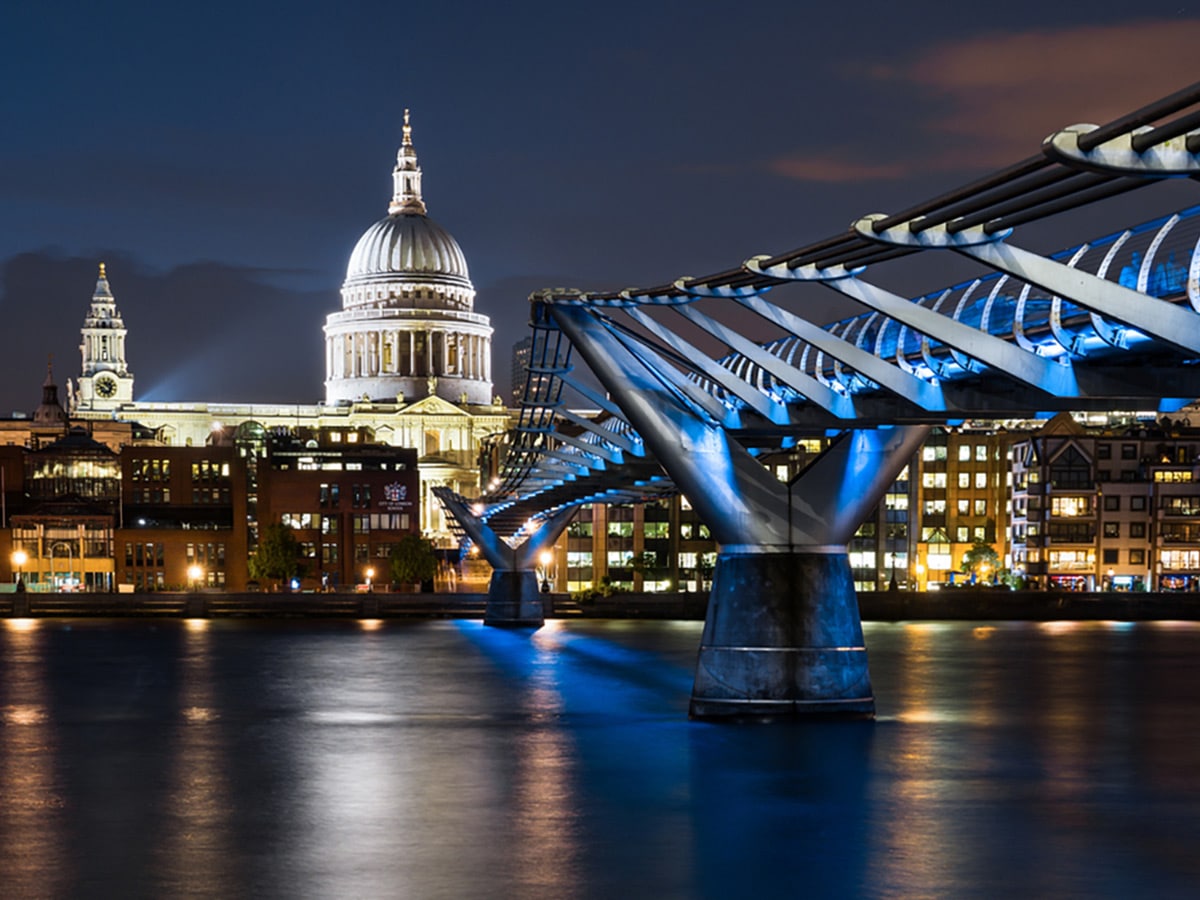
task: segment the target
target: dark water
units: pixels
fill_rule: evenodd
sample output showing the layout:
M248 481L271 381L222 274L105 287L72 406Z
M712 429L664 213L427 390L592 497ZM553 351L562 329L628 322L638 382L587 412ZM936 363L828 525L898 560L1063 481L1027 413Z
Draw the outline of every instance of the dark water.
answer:
M0 897L447 897L1186 897L1200 891L1200 626L1179 624L867 625L879 715L875 723L736 726L689 723L686 712L698 623L552 623L534 634L483 628L480 623L0 622Z

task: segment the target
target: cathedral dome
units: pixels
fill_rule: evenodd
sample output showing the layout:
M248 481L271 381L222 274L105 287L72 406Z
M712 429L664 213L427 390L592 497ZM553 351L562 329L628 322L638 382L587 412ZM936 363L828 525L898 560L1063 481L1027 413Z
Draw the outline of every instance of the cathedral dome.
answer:
M408 113L405 109L403 139L392 174L393 192L387 216L375 222L362 234L351 253L341 293L342 310L328 314L324 331L326 342L326 404L367 401L404 404L435 396L454 404L483 405L493 402L490 363L492 329L487 316L473 312L475 292L462 249L448 232L427 216L421 190L421 172L413 146Z
M363 283L394 280L398 276L416 276L464 287L471 286L465 257L456 240L444 229L426 215L419 213L399 212L380 220L366 230L355 246L348 263L345 286L349 287Z

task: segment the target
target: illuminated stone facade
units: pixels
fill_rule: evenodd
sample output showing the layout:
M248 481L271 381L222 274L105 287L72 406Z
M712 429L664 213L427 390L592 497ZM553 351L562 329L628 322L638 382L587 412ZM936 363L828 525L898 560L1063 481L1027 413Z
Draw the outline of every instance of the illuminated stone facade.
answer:
M269 433L315 428L364 435L364 440L417 450L420 476L420 530L443 545L453 543L446 518L428 490L441 484L466 495L479 494L478 457L482 440L509 428L509 414L501 399L493 396L491 376L491 328L487 317L473 312L474 292L462 250L453 238L425 214L420 175L406 112L403 141L393 175L394 194L386 217L368 228L352 251L342 292L342 310L330 314L325 325L326 400L318 404L143 402L133 398L133 378L126 359L126 328L117 308L103 263L81 333L82 367L76 388L67 390L71 416L81 421L138 423L161 445L185 447L213 444L242 427Z

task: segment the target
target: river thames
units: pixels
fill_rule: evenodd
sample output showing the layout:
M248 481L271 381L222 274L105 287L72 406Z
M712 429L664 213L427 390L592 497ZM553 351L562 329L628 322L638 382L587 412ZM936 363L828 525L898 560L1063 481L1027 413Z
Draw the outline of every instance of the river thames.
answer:
M552 621L535 633L484 628L479 621L272 622L237 620L9 620L0 624L0 891L6 898L143 897L300 898L1193 897L1200 882L1200 625L1179 623L868 623L865 627L878 713L875 722L732 725L689 722L687 709L700 622Z

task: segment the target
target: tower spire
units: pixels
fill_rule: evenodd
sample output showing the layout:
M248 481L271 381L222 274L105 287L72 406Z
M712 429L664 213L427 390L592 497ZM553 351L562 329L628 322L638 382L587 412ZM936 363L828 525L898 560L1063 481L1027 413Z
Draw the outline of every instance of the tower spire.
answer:
M427 211L421 195L421 172L411 137L410 111L406 108L404 112L404 119L402 144L397 154L397 162L393 172L394 194L388 210L389 214L424 215Z

